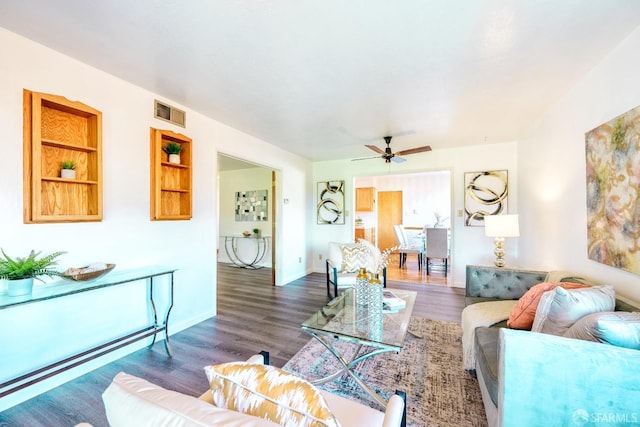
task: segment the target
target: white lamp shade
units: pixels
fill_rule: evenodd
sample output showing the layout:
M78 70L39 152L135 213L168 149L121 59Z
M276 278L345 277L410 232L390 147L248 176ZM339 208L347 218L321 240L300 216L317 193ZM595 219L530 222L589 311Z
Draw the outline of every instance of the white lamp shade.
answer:
M518 214L513 214L511 215L488 215L484 216L485 226L485 235L489 237L519 237L519 231Z

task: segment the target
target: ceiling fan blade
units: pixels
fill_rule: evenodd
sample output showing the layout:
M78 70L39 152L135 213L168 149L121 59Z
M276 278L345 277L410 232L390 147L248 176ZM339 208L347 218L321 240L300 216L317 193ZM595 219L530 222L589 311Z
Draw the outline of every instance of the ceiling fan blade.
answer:
M391 160L392 161L395 163L401 163L406 161L407 160L401 157L398 157L397 153Z
M406 155L418 153L431 151L432 150L430 146L423 146L421 147L416 147L416 148L399 151L394 154L398 155Z
M352 159L350 160L353 161L365 160L372 159L378 159L381 157L379 156L371 156L373 157L368 157Z
M377 147L378 146L370 145L365 145L366 147L379 154L384 154L384 151Z

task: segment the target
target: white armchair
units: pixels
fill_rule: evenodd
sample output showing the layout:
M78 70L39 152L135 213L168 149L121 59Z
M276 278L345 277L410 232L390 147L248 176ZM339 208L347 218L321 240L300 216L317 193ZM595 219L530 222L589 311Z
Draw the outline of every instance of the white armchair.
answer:
M352 287L355 287L358 270L357 265L345 270L343 256L343 248L348 251L351 248L357 247L358 243L349 243L329 242L328 258L326 260L326 276L327 294L329 298L337 297L339 290ZM366 267L368 271L374 271L373 259L369 259L359 266ZM386 289L386 267L382 271L382 283ZM333 297L330 289L333 288Z
M276 427L278 424L258 416L238 412L213 405L212 390L208 390L198 398L165 389L147 381L121 372L115 378L102 395L108 420L110 427L133 427L167 425L194 426L227 426ZM344 427L404 427L406 423L405 394L398 391L391 397L384 412L325 391L317 389L324 399L329 410L335 419ZM268 364L268 353L263 353L252 356L247 362L253 364Z

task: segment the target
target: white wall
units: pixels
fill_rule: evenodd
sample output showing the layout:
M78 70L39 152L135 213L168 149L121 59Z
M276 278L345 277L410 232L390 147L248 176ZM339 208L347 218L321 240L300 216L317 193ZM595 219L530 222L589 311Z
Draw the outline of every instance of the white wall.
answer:
M226 263L231 263L225 248L225 236L240 236L245 231L251 232L255 228L260 229L263 236L270 236L272 220L271 215L271 170L258 167L220 172L218 177L219 199L219 254L218 261ZM257 190L267 190L269 202L268 209L268 221L237 221L235 217L236 199L236 192L243 191L254 191ZM236 241L237 254L241 261L248 262L254 259L258 252L257 242L252 239ZM262 261L258 265L265 267L271 267L271 249L269 241ZM226 246L230 246L229 241ZM232 251L231 247L227 249Z
M374 187L377 191L403 191L403 220L402 224L406 227L422 227L426 225L432 226L436 221L434 213L438 212L442 219L449 218L444 223L447 227L451 218L451 175L449 170L440 171L360 177L355 178L355 187ZM362 212L355 212L365 220L365 225L376 226L377 217L376 213Z
M518 202L518 178L517 145L514 141L506 143L464 147L449 149L435 149L431 152L412 155L405 163L389 165L378 159L356 162L347 161L317 162L313 165L313 182L333 180L345 180L345 203L347 216L344 225L317 225L315 211L312 218L313 241L313 271L325 272L324 260L328 250L328 242L334 241L343 242L353 240L353 214L355 205L353 184L354 177L426 171L448 170L451 172L453 193L451 211L455 214L451 221L452 231L452 278L454 286L464 287L466 264L493 265L493 239L484 237L484 227L465 227L463 216L457 216L457 212L464 209L464 172L491 170L509 170L509 211L517 214ZM517 247L507 242L507 261L514 264L518 262Z
M116 263L119 270L150 264L171 265L177 267L175 300L169 331L174 333L214 315L216 311L216 250L217 242L216 191L218 151L266 165L279 172L277 218L288 226L278 230L279 243L287 241L292 251L279 251L281 258L276 275L280 284L302 277L309 268L305 242L312 202L310 162L208 118L172 101L166 101L187 111L187 128L183 129L153 118L153 100L160 97L0 28L0 45L4 58L0 72L0 115L2 163L0 201L0 246L10 254L21 255L33 248L47 253L57 250L67 251L60 264L61 269L97 261ZM22 215L22 89L61 95L87 104L103 112L103 221L90 223L46 224L23 224ZM0 311L0 375L0 382L13 377L24 368L51 361L82 348L87 342L106 339L145 320L147 308L138 285L125 286ZM193 139L193 218L188 221L150 221L149 127L169 129L185 134ZM140 343L1 399L0 410L4 409L142 346ZM282 197L290 198L290 204L282 204ZM72 345L59 343L60 336Z
M522 263L529 267L544 269L559 269L582 273L600 282L614 284L617 293L640 300L640 277L587 259L585 144L586 132L640 104L640 80L637 73L640 68L640 27L606 57L545 115L522 139L518 147L518 156L520 160L519 205L521 209L521 236L518 240Z

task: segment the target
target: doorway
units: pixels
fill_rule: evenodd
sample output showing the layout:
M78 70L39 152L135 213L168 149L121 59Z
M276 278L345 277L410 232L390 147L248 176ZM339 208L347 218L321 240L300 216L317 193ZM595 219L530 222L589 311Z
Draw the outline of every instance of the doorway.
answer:
M271 268L271 284L275 287L276 279L276 259L275 255L276 241L276 200L275 196L276 184L275 176L277 172L267 167L220 153L218 153L218 235L217 246L218 261L234 265L228 254L229 249L227 245L231 244L238 257L244 261L253 259L257 251L262 254L255 266ZM252 239L239 239L233 243L228 243L226 236L237 236L242 237L243 232L251 234ZM238 213L238 203L242 203L243 208L249 213ZM258 230L260 238L256 240L252 234L254 229ZM254 200L258 195L261 199L266 192L266 200ZM256 214L252 214L255 208ZM235 253L231 256L236 257Z
M357 223L376 228L377 244L381 251L396 245L397 241L392 225L402 225L405 229L408 238L417 244L421 242L421 234L425 226L432 227L438 222L438 226L445 226L453 235L451 216L452 208L452 175L450 170L443 170L387 175L354 177L354 188L370 187L375 189L375 209L371 212L356 212L354 218ZM393 258L387 270L388 278L394 280L451 286L453 282L452 273L445 277L442 269L433 271L428 277L425 270L419 271L416 256L409 256L406 268L399 269L397 258ZM449 259L449 274L453 261Z

